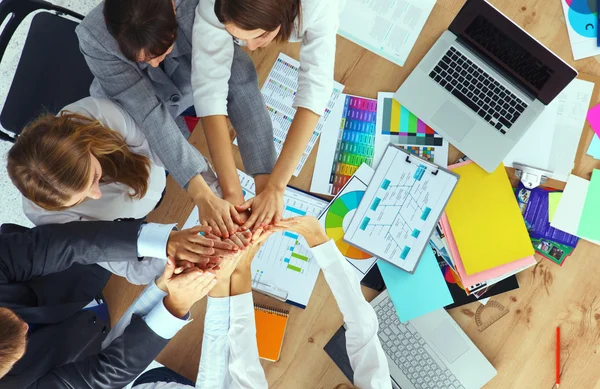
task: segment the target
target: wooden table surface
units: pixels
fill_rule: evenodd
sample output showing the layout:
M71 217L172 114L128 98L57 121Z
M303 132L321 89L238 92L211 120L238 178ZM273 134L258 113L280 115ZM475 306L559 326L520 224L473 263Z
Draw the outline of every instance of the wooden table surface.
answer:
M555 327L560 325L562 338L562 388L591 389L600 387L598 368L600 364L600 281L600 248L582 240L573 255L560 267L538 256L538 265L518 274L520 289L491 298L509 308L509 313L483 332L478 331L473 315L480 303L474 303L450 310L452 316L495 367L499 373L485 388L489 389L528 388L553 388L555 373ZM262 362L271 388L332 388L347 381L322 348L342 323L342 317L321 273L307 308L303 311L255 293L255 300L290 309L291 313L280 362ZM450 23L465 0L439 0L436 5L404 67L399 67L339 36L337 42L335 80L344 84L346 93L375 98L378 91L395 91ZM560 0L491 0L496 7L582 73L581 77L600 83L600 64L593 58L573 62ZM158 361L191 379L195 379L199 362L206 301L200 301L192 310L193 321L178 334L158 357ZM150 217L150 221L184 223L193 205L184 191L169 177L166 196L161 206ZM114 323L142 290L113 275L105 291ZM251 54L259 75L259 84L263 83L280 51L299 59L299 44L275 44ZM600 168L600 162L583 155L592 137L592 130L587 125L581 141L575 173L587 179L593 167ZM303 189L309 189L317 146L300 174L290 184ZM199 127L189 139L203 154L208 155L203 132ZM372 299L377 293L363 287L366 298ZM453 148L450 159L455 159L459 154ZM236 150L238 168L243 167ZM592 103L597 103L597 93Z

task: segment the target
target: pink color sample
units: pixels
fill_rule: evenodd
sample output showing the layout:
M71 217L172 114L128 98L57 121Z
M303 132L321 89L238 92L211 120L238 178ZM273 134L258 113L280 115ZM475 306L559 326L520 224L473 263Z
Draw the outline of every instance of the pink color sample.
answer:
M600 103L589 110L586 117L592 128L598 137L600 137Z

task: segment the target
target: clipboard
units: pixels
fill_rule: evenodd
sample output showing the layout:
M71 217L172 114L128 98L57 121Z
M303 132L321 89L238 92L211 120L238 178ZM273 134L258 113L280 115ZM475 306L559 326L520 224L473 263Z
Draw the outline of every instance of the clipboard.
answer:
M344 236L346 242L393 264L410 273L414 273L421 256L429 243L430 238L459 179L458 175L440 166L413 155L398 147L389 145Z

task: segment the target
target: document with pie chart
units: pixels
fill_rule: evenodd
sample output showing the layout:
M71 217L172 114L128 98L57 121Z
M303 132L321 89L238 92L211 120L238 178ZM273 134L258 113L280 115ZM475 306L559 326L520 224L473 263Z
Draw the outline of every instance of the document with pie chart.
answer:
M360 281L376 263L377 258L351 245L344 241L344 237L345 231L349 225L363 197L369 183L375 171L369 166L363 163L342 189L324 211L321 215L319 219L327 234L333 240L340 251L356 271Z

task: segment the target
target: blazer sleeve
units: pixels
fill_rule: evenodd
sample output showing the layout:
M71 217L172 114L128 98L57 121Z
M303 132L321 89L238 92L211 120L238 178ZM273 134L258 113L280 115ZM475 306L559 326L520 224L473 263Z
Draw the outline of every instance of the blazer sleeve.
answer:
M124 261L138 261L137 246L138 234L142 224L142 220L125 221L111 222L102 221L94 222L75 222L64 224L52 224L36 227L21 233L0 234L0 283L8 283L28 281L33 278L62 271L77 263L86 265L101 262Z
M31 385L29 389L61 389L65 388L90 389L100 389L123 388L137 377L157 356L170 340L161 337L154 332L140 316L134 316L131 322L122 335L114 340L108 347L98 354L79 361L67 364L51 371Z
M80 49L92 73L101 86L105 94L124 108L133 118L145 135L151 148L158 156L166 168L181 187L186 187L191 178L207 170L208 166L205 160L197 149L185 139L175 120L162 102L158 99L151 81L137 72L135 64L124 60L104 49L101 44L85 26L79 25L76 30L80 44Z

